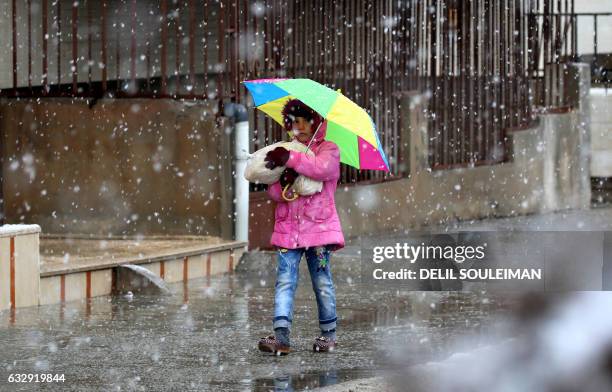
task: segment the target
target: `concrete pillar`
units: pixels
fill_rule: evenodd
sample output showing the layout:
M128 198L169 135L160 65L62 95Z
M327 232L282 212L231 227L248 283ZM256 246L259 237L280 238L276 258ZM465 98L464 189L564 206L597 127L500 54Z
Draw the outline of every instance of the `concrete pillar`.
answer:
M542 212L572 209L589 208L591 196L590 173L590 108L589 101L590 79L590 67L586 64L573 63L566 66L564 96L562 100L569 106L569 111L565 113L550 113L541 115L543 126L543 146L542 153L544 157L543 176L543 197Z
M578 208L589 208L591 199L590 163L591 159L591 115L590 106L591 72L590 65L585 63L572 63L570 66L570 77L568 81L573 90L577 92L577 117L576 128L579 139L578 161L576 167L575 174L578 179L575 183L575 187L577 196L576 204Z
M407 171L412 177L417 173L429 169L428 141L427 122L425 116L425 112L427 105L424 95L411 91L404 94L401 101L402 108L401 119L403 126L401 132L401 138L408 141L407 145L402 145L402 162L409 162L409 167Z
M234 194L232 153L231 148L233 140L230 121L224 117L219 118L220 124L218 129L222 130L219 140L219 159L221 167L219 171L220 175L219 179L221 192L220 207L220 234L223 239L232 239L234 235L234 223L235 217L233 213L233 202Z
M0 310L38 305L39 301L40 273L39 248L39 241L40 225L2 225L0 229Z

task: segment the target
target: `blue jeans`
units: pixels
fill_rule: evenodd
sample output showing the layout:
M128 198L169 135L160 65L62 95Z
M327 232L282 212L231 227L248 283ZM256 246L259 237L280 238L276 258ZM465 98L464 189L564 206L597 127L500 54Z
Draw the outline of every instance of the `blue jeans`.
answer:
M299 264L303 253L305 253L313 289L315 293L318 309L319 325L322 332L335 330L337 321L336 310L336 297L329 264L330 251L328 247L323 246L318 247L291 249L278 249L278 262L277 277L275 287L275 299L273 328L285 327L290 329L293 316L293 306L294 296L298 283Z

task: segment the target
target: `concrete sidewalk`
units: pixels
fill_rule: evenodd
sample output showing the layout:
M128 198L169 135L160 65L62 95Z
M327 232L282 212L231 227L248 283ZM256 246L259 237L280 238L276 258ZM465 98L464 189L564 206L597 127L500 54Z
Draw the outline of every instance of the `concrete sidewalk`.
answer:
M47 235L40 239L40 299L39 304L44 305L84 299L111 294L116 289L117 267L126 264L137 264L166 282L186 281L190 279L225 273L233 270L246 248L247 242L224 240L218 237L204 236L109 237L72 236L68 237Z

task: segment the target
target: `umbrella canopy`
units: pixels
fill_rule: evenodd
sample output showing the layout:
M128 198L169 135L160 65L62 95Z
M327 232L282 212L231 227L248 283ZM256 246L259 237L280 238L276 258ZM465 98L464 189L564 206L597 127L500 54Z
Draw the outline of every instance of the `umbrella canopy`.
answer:
M321 115L327 122L327 127L325 139L333 142L340 148L340 160L344 163L359 169L365 169L389 171L389 165L372 120L366 111L342 94L310 79L260 79L243 82L252 95L256 107L267 114L283 126L282 110L288 99L298 99Z

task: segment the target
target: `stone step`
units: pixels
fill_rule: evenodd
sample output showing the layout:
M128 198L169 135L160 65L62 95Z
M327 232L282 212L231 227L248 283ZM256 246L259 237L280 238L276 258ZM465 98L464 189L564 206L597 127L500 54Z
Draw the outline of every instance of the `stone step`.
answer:
M169 283L184 281L226 273L232 273L246 249L247 242L214 240L208 238L183 239L179 238L173 239L162 238L133 240L125 239L116 239L110 244L108 240L72 239L65 241L67 248L58 253L71 256L51 256L49 249L58 249L57 239L43 239L40 244L43 249L40 288L40 305L52 304L75 300L80 300L113 293L116 286L116 267L126 264L139 265ZM78 255L70 255L69 250L79 250ZM59 262L59 259L68 259L68 262ZM129 289L122 285L123 290Z

